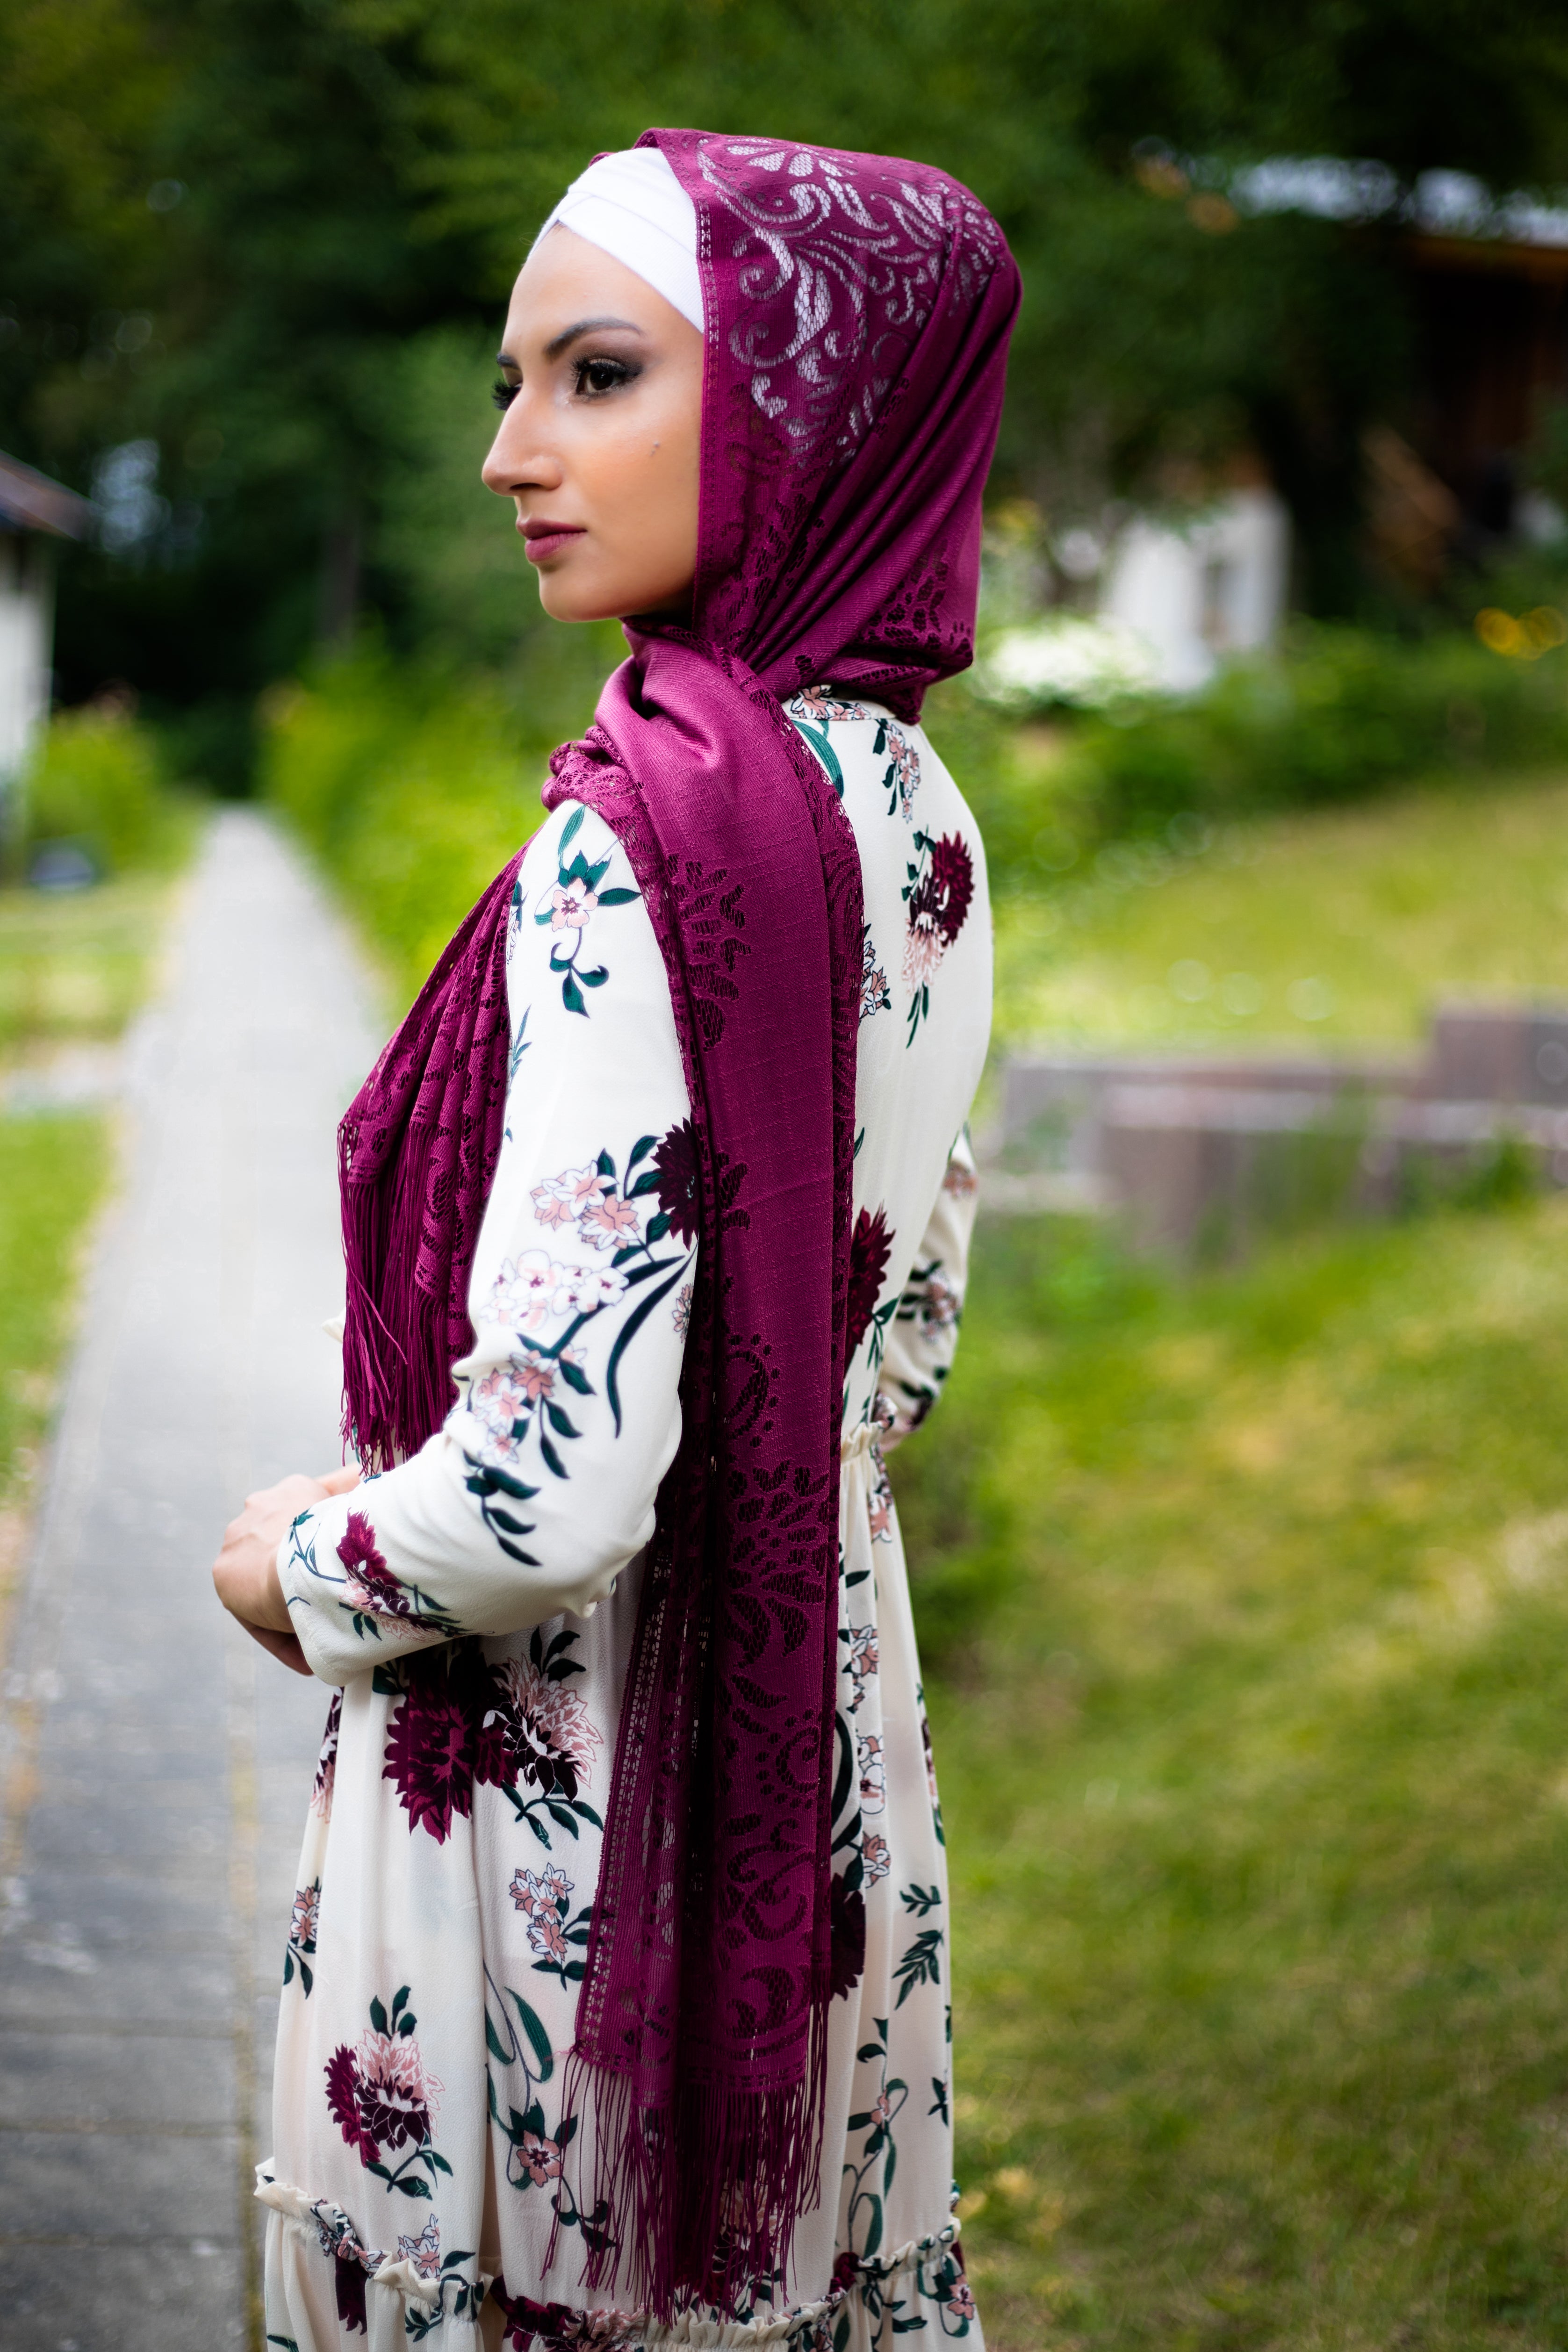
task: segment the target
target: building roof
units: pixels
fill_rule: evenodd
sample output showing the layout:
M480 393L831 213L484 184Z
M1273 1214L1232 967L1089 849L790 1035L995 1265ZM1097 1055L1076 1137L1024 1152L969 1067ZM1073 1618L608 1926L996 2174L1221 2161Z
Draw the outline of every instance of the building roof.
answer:
M92 503L21 462L0 452L0 529L39 530L77 541L89 537L98 519Z

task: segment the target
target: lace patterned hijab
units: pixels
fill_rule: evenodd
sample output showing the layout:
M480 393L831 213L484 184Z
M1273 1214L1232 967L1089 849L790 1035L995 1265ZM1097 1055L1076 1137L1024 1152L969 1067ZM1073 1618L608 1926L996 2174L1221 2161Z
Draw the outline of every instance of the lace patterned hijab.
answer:
M615 2274L665 2318L695 2301L732 2309L787 2269L795 2221L816 2199L830 1988L830 1791L837 1643L838 1447L846 1352L861 908L858 858L849 824L779 702L809 682L876 698L912 720L927 687L972 660L983 489L994 446L1019 279L997 225L965 188L930 166L759 138L658 130L638 142L659 149L694 206L705 348L699 561L689 624L627 624L630 656L606 684L587 736L555 753L546 803L580 800L601 813L626 850L663 950L691 1101L692 1214L701 1244L682 1377L683 1439L659 1494L623 1711L571 2078L574 2096L593 2107L605 2228L584 2272L589 2288ZM373 1464L415 1451L448 1409L451 1360L471 1345L467 1282L500 1140L507 1077L505 919L515 859L466 920L342 1125L341 1148L349 1290L345 1427Z

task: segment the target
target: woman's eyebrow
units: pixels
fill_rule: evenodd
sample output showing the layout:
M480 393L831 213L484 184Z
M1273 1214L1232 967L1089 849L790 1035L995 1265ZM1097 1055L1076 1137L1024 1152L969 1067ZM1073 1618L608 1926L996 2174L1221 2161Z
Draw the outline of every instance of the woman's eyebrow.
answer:
M622 329L640 335L644 331L633 322L614 317L605 316L580 320L562 332L545 347L544 357L548 362L558 357L576 340L588 333L611 329Z
M591 332L616 328L640 335L645 331L633 322L606 316L581 320L565 330L545 347L544 355L547 362L552 362L574 341ZM497 354L496 365L521 374L521 364L504 351Z

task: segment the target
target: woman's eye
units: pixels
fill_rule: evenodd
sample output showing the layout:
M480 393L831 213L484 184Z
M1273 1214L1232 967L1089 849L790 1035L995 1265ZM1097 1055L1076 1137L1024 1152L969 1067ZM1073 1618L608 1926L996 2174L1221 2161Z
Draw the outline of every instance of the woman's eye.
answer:
M603 395L631 381L639 371L623 361L605 358L585 358L575 361L574 370L577 391L580 394Z
M493 385L490 397L493 404L497 409L503 410L509 408L521 388L520 384L508 382L504 379L498 379Z

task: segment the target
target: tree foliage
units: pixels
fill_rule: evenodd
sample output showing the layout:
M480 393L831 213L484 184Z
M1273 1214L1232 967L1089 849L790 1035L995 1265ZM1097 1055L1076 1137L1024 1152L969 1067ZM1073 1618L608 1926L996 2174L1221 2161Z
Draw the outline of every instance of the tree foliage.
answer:
M1377 157L1406 183L1434 166L1471 172L1502 188L1568 182L1568 30L1556 8L1453 0L1306 0L1286 17L1232 0L579 0L568 10L532 0L25 0L0 23L0 445L85 488L104 449L142 435L158 443L162 524L132 545L80 558L62 604L61 659L69 693L122 673L172 705L245 709L258 684L290 669L363 599L403 643L437 634L487 658L526 621L527 595L497 566L481 495L464 491L444 538L435 488L483 436L483 345L531 234L584 158L658 121L691 122L920 155L957 172L996 210L1021 259L1027 285L1002 442L1001 475L1060 513L1090 492L1147 487L1171 461L1255 441L1307 525L1310 600L1330 610L1352 601L1357 441L1368 415L1399 415L1412 366L1408 299L1386 233L1291 215L1240 219L1223 194L1234 168L1275 153Z

